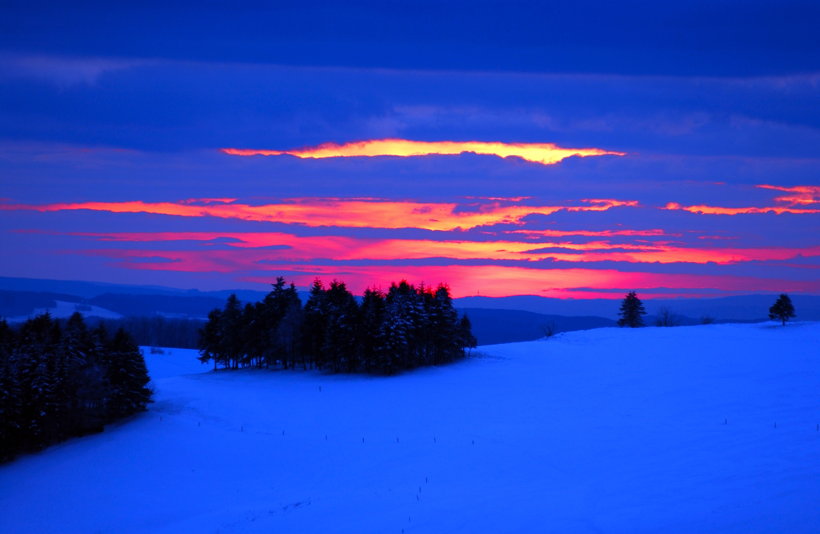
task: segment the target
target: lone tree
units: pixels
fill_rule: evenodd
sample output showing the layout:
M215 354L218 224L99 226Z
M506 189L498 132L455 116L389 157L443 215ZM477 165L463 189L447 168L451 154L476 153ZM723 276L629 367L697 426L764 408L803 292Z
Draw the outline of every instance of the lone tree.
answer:
M795 310L793 305L788 295L785 294L781 294L773 305L769 308L769 318L781 320L782 324L784 326L789 319L796 317Z
M640 299L637 297L636 292L633 291L628 293L624 299L620 308L618 324L620 327L627 326L634 328L644 326L643 320L642 316L646 314L644 307Z

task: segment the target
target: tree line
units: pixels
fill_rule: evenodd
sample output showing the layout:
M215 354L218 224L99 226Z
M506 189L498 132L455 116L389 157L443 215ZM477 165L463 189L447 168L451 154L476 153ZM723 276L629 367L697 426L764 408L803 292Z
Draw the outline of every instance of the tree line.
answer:
M0 320L0 461L8 461L20 453L34 451L69 438L102 431L104 425L144 410L151 397L151 391L147 386L149 379L143 355L131 337L121 328L112 337L102 325L90 330L78 312L62 324L46 314L30 319L16 329L9 326L5 320Z
M634 328L644 326L643 316L647 314L642 302L637 296L636 291L631 291L623 298L619 312L618 326L622 327L626 326ZM788 294L780 294L776 301L769 309L769 318L781 321L784 327L787 321L796 317L795 309ZM675 326L678 324L673 314L668 309L664 308L660 310L656 324L658 326ZM706 324L713 321L709 318L708 323L705 317L702 323Z
M360 303L341 281L333 280L327 288L319 279L314 281L304 307L294 286L279 276L270 293L261 302L241 304L235 295L230 295L223 309L211 310L200 337L200 359L223 368L258 367L291 369L296 367L325 369L334 372L362 372L380 374L391 374L421 366L442 364L461 359L476 343L468 317L458 315L453 306L449 288L443 284L434 289L422 286L417 287L405 281L392 285L386 293L376 289L366 289Z
M102 324L109 331L115 331L122 328L131 335L137 344L141 346L187 348L196 349L198 345L201 329L205 322L204 319L170 318L157 315L151 316L134 316L117 319L103 319L95 321L89 319L89 325Z

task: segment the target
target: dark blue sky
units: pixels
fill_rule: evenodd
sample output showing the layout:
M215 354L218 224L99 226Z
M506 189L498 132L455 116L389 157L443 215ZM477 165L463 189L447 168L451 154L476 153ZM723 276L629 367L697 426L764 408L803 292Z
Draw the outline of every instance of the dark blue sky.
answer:
M107 2L5 2L0 27L5 49L11 52L102 57L172 59L186 61L373 68L580 73L731 76L744 75L777 75L816 72L820 64L817 52L820 5L810 1L695 1L679 2L623 1L536 2L496 1L403 2L387 1L309 2L138 2L126 7Z

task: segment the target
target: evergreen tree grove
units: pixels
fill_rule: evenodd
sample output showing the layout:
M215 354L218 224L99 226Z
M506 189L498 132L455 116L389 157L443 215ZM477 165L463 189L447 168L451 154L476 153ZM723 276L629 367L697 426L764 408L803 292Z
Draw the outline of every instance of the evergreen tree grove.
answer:
M235 296L231 296L222 310L213 310L201 331L199 347L202 361L213 361L216 367L228 368L245 367L292 368L298 363L302 368L315 367L334 372L360 372L391 374L421 366L443 364L464 357L476 343L467 317L460 318L454 308L448 286L440 285L434 290L424 286L416 287L406 281L392 284L386 294L376 289L367 289L360 302L348 291L344 282L335 280L326 288L318 278L312 285L306 302L303 308L294 286L287 286L280 276L262 303L246 304L243 311Z
M21 452L34 451L68 438L101 431L106 424L144 410L151 397L148 375L142 353L130 337L121 329L111 340L103 327L90 331L79 313L75 313L67 321L64 328L47 314L28 320L16 331L0 320L0 462L9 460Z

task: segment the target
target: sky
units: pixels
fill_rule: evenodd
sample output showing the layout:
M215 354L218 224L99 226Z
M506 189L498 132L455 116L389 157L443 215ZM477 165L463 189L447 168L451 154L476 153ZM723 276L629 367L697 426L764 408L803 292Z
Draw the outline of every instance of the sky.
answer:
M280 275L304 288L316 278L344 280L355 293L403 279L416 283L448 283L455 296L528 294L562 298L619 298L633 289L643 297L712 297L752 293L820 293L820 31L820 3L798 1L582 2L145 2L124 7L98 2L11 2L0 8L0 276L94 281L202 289L265 288Z

